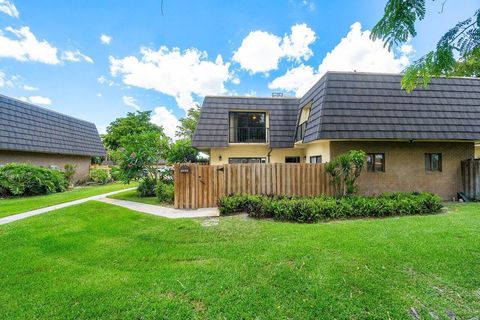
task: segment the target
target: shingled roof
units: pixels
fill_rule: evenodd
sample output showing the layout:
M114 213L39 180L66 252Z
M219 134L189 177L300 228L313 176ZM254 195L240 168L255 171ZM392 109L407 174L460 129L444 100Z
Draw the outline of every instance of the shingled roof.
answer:
M350 72L328 72L300 99L259 98L255 97L206 97L202 106L200 120L194 138L193 145L200 148L221 147L228 147L228 112L235 109L246 110L264 110L270 112L271 147L292 147L294 143L294 136L301 108L311 102L312 104L305 132L304 143L324 139L384 139L423 140L480 140L480 79L470 78L433 78L427 89L419 88L408 94L400 87L401 74L389 74Z
M328 72L301 100L300 107L312 101L312 107L306 129L304 142L322 139L397 139L420 140L480 140L480 79L468 78L436 78L432 80L427 89L419 88L408 94L400 87L401 75L347 72Z
M0 150L47 153L71 155L94 156L101 156L105 155L105 151L96 127L93 123L81 120L68 116L8 97L0 95Z
M293 98L269 98L247 97L238 97L232 96L228 97L208 96L204 100L201 110L199 122L193 140L193 146L199 148L227 147L229 138L229 111L236 110L241 110L264 111L269 113L269 125L270 143L273 148L291 147L296 127L299 99Z

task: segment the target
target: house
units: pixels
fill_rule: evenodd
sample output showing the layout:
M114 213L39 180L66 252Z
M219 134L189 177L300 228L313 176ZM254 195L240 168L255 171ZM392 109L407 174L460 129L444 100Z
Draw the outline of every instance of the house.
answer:
M209 154L211 164L246 163L323 163L348 150L361 149L367 153L366 167L359 179L359 186L362 194L375 194L391 191L430 191L449 199L462 189L460 161L474 157L476 141L480 141L480 79L468 78L445 78L433 79L427 89L418 89L408 94L400 88L401 75L351 72L328 72L301 98L218 97L210 96L204 100L198 125L193 141L193 146Z
M91 123L68 116L5 96L0 95L0 166L11 162L24 163L29 163L40 166L61 169L67 164L77 164L76 179L84 179L88 174L92 156L105 156L105 151L95 125Z

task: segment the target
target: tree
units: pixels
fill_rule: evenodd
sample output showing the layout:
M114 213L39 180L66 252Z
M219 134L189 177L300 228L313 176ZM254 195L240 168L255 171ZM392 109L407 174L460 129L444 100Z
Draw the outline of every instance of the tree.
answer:
M167 161L170 163L178 163L195 162L199 153L198 150L193 147L190 139L179 139L170 145L167 157Z
M337 196L347 196L357 193L358 189L356 185L356 181L364 167L366 155L364 151L352 150L338 156L326 165L326 171L332 178L332 183L334 186Z
M402 88L409 92L420 86L427 87L432 77L478 75L479 71L478 52L480 45L480 10L476 10L471 17L458 23L440 38L437 44L436 48L411 64L404 73L401 82ZM415 25L418 20L423 20L426 13L425 0L388 0L382 19L373 27L371 35L372 40L381 39L388 48L404 43L417 35ZM460 57L455 60L455 56Z
M155 184L158 180L158 169L157 165L159 161L165 157L168 151L168 146L169 140L160 132L150 131L146 131L141 133L131 134L122 138L120 142L121 147L117 151L117 157L119 160L119 166L123 180L127 183L133 180L138 180L142 179L154 182Z
M164 139L165 135L162 128L150 122L151 116L151 111L146 111L142 112L139 111L135 112L129 112L126 117L115 119L107 128L107 133L103 137L104 143L109 150L117 150L121 145L121 140L128 136L148 132L152 132L159 133Z
M188 139L192 140L200 115L200 107L197 103L193 108L189 109L186 117L179 119L180 125L177 126L176 136L183 139Z

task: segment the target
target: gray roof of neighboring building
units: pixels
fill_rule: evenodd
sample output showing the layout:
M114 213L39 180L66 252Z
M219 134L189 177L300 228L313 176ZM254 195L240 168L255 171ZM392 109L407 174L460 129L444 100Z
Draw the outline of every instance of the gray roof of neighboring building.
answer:
M468 78L433 78L427 89L419 88L408 94L400 87L401 75L389 74L346 72L329 72L303 97L300 107L312 100L312 107L307 126L304 142L322 139L403 139L426 140L480 140L480 79Z
M0 150L46 153L71 155L94 156L101 156L105 155L105 151L96 127L93 123L81 120L68 116L15 99L0 95Z
M238 110L267 111L269 115L269 131L270 145L275 148L290 147L292 144L292 138L295 131L297 118L299 99L295 98L273 98L241 97L231 96L227 97L213 96L207 96L204 100L201 110L199 122L194 135L193 142L193 146L199 148L227 147L229 138L229 111Z
M480 79L470 78L433 78L427 89L419 88L408 94L400 86L401 75L395 74L364 73L356 72L328 72L300 99L293 99L245 97L206 97L201 110L200 120L194 137L193 146L203 148L228 146L228 111L236 109L245 110L264 110L270 112L271 147L292 147L301 108L311 102L312 104L305 132L304 143L322 139L393 139L416 140L480 140Z

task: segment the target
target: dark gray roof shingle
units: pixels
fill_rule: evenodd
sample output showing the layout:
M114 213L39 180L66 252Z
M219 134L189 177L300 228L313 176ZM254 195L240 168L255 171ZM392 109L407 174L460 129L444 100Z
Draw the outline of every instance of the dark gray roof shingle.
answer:
M96 127L93 123L87 122L8 97L0 95L0 150L19 151L62 154L69 155L100 156L105 156L105 151Z
M292 138L295 132L299 99L293 98L268 98L246 97L223 97L207 96L204 100L201 110L199 122L193 140L193 146L199 148L228 147L228 141L229 111L234 110L252 110L265 111L269 113L269 119L270 127L269 132L270 136L271 146L275 148L288 147L292 146Z

